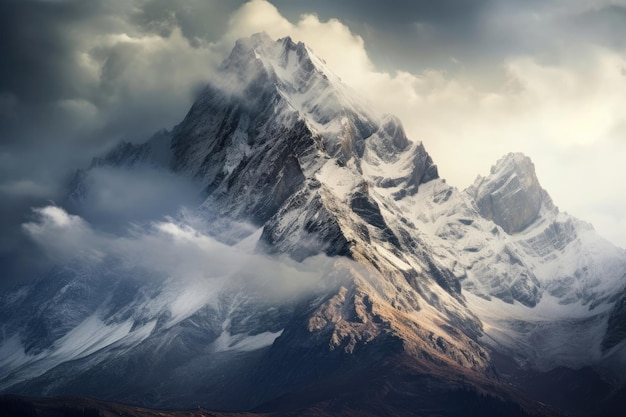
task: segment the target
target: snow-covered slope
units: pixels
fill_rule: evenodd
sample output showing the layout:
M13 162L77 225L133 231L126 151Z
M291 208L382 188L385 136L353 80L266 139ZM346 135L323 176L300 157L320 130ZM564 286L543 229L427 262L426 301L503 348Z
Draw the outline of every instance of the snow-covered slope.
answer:
M406 202L405 212L411 210L442 263L446 263L460 280L471 310L479 316L484 326L484 342L515 357L526 366L547 370L559 366L580 367L597 363L608 353L602 346L609 314L618 296L626 285L626 257L624 252L596 234L592 226L558 210L545 190L540 186L529 158L521 154L509 154L496 163L487 177L479 177L465 192L460 192L439 181L422 187L421 193Z
M560 365L576 367L598 363L623 347L622 310L616 302L624 289L626 258L624 252L598 237L590 226L558 210L540 186L528 157L510 153L495 165L490 175L463 192L445 184L422 143L408 139L397 117L376 114L357 94L349 90L309 48L288 38L273 41L264 33L240 40L221 67L219 82L205 87L181 124L139 145L123 144L76 176L71 197L76 208L89 193L90 175L100 167L131 169L146 165L192 179L203 198L198 207L178 215L166 228L205 248L225 244L220 250L234 260L247 259L259 269L245 272L244 276L263 276L262 270L276 270L294 279L281 282L281 289L316 271L317 285L286 300L251 292L239 269L208 262L200 263L200 280L185 267L144 280L154 272L149 265L129 269L124 253L117 253L95 267L78 258L34 285L5 295L0 312L4 324L0 353L0 389L39 394L84 394L151 404L186 405L202 403L220 407L252 406L325 377L349 374L365 364L380 366L401 357L421 372L452 380L460 378L477 387L495 378L490 349L509 355L531 367L546 369ZM207 255L201 251L172 261L185 265ZM129 366L136 375L111 385ZM265 282L260 288L276 288Z

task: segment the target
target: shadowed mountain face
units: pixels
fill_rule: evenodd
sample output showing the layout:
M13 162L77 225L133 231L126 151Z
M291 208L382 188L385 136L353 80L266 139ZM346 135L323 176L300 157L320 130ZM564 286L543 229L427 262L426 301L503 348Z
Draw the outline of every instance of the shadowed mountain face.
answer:
M554 411L534 401L518 377L532 371L541 375L557 367L593 367L599 378L608 380L607 393L624 383L619 376L626 350L619 297L624 287L626 254L597 236L590 226L558 210L538 183L531 160L520 154L507 155L464 193L446 185L422 143L410 141L396 117L376 114L305 46L286 38L276 41L263 34L240 40L221 67L220 81L205 87L181 124L139 145L123 144L76 175L67 205L86 218L103 172L166 172L192 181L201 202L144 231L138 225L127 235L112 238L57 207L42 210L40 220L25 229L41 240L51 223L56 237L71 230L74 242L88 241L95 247L60 265L37 283L2 295L0 317L4 323L0 351L0 390L33 396L79 395L156 407L204 407L229 410L254 410L275 415L416 415L457 415L474 406L477 415L551 415Z

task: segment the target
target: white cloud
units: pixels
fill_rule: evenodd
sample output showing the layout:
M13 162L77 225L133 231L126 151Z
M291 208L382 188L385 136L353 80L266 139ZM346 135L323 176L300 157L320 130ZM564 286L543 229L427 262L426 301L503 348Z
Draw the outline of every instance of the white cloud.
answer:
M229 22L229 28L222 41L227 48L231 47L235 40L241 37L246 37L258 32L265 31L274 39L290 35L294 40L303 42L329 63L329 67L340 77L350 84L365 81L353 79L366 76L373 70L373 66L366 52L363 39L359 36L352 33L348 27L337 19L331 19L325 22L320 21L317 16L304 13L296 24L290 22L280 14L276 7L264 0L254 0L247 3L234 13Z
M43 248L54 263L62 264L74 261L106 267L106 261L113 260L120 262L130 271L144 270L155 279L169 279L169 291L184 298L185 302L176 298L171 307L178 312L190 310L184 304L189 302L193 304L192 312L216 297L216 293L229 283L242 286L248 295L261 297L268 302L280 302L314 292L321 284L334 285L329 276L337 276L333 260L320 255L299 263L283 257L273 258L234 246L223 244L193 227L170 218L141 227L136 225L122 234L105 233L94 228L81 217L69 214L58 206L48 206L34 210L37 219L22 226L27 234Z
M35 209L34 213L38 216L38 221L23 224L24 231L43 247L50 258L60 263L76 258L83 258L98 261L102 259L102 241L82 218L69 214L57 206L48 206L43 208Z
M162 127L170 127L182 118L186 109L191 104L193 90L209 81L222 57L213 44L207 42L194 45L182 34L180 27L174 27L168 35L164 37L152 34L122 32L89 38L81 44L78 62L85 74L89 74L92 88L97 92L96 97L101 123L113 129L125 128L124 136L134 129L145 135Z

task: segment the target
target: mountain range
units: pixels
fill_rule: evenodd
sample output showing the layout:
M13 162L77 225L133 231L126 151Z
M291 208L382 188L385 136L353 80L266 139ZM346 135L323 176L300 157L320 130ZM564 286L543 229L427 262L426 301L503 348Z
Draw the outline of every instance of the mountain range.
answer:
M530 158L514 152L496 161L489 174L462 191L445 183L423 143L408 138L398 118L380 113L345 85L306 45L285 38L274 41L264 33L238 40L215 80L204 88L182 122L140 144L124 142L76 174L64 203L39 209L40 220L23 226L34 238L44 236L50 226L62 236L71 227L79 242L96 242L92 251L77 251L36 282L18 287L0 296L0 391L31 396L79 396L159 408L196 408L252 412L264 415L611 415L626 404L626 252L600 237L590 225L560 210L540 184ZM194 203L148 225L136 225L122 237L96 231L85 207L93 206L104 175L132 175L137 172L164 172L192 183ZM16 404L20 401L5 396L3 404Z

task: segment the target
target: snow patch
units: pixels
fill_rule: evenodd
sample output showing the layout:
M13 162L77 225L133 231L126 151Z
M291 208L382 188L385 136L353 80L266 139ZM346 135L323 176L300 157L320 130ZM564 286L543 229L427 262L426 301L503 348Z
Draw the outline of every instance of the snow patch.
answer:
M272 345L277 338L283 333L284 329L277 332L265 332L253 335L241 334L232 335L225 329L213 343L213 348L214 352L239 351L245 351L243 352L258 350Z

